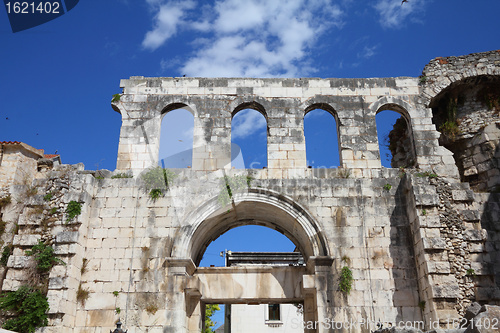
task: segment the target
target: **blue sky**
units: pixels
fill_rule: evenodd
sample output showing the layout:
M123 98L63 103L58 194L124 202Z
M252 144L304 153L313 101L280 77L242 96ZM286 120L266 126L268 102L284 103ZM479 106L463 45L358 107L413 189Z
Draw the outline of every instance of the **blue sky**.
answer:
M110 106L111 95L120 92L119 80L133 75L154 76L186 76L335 77L363 77L418 76L426 63L437 56L452 56L499 49L498 16L500 1L484 0L472 2L464 0L410 0L403 5L397 0L354 1L348 0L237 1L224 0L218 1L107 0L103 1L82 1L70 12L46 24L18 33L11 32L5 9L0 9L0 54L2 82L0 92L0 126L1 140L19 140L50 153L58 151L64 163L84 163L87 169L115 169L121 118Z
M153 0L82 1L70 12L50 22L22 32L12 33L5 9L0 9L0 141L21 141L50 153L59 152L64 163L84 163L87 169L115 169L121 116L110 108L112 94L120 93L119 80L134 75L150 76L267 77L372 77L419 76L424 66L435 57L457 56L500 48L499 18L500 0L410 0L402 5L400 0L295 0L281 1L263 0L175 1ZM244 132L252 123L257 130L263 126L256 116L243 118L237 135L244 145L245 139L259 134ZM190 136L188 120L185 126L176 126L181 131L172 135L179 143ZM305 130L321 138L320 129L313 126ZM315 161L316 165L332 165L333 161ZM181 145L176 152L188 149Z

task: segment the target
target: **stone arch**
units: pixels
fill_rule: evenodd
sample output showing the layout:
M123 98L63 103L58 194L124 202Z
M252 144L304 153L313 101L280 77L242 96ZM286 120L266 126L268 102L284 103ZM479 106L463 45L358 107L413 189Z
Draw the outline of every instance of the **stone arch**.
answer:
M481 76L491 75L496 76L500 75L500 66L485 66L485 63L492 62L498 59L498 51L491 51L489 52L480 53L457 57L439 57L432 60L425 67L421 78L423 85L423 103L429 107L433 99L449 86L466 79Z
M451 86L459 83L464 80L484 76L500 76L500 67L494 67L488 72L483 73L478 70L472 69L465 71L459 71L453 75L440 76L440 82L427 84L424 88L424 92L423 96L425 105L430 107L432 100L442 93L444 91Z
M234 209L229 212L219 204L216 197L208 201L190 214L185 221L186 226L176 238L172 251L172 257L190 259L197 265L201 260L207 246L214 240L228 230L243 225L260 225L272 228L284 234L296 245L306 260L312 257L330 256L330 252L326 238L315 219L300 205L289 198L277 192L271 190L255 189L249 189L248 192L236 194L233 198L235 203L237 216L234 215Z
M257 111L262 114L265 118L267 123L268 119L268 114L267 110L271 108L269 101L259 97L255 97L250 100L246 100L245 98L238 98L232 101L230 105L231 117L233 117L240 111L247 109L252 109Z
M196 112L195 111L196 109L185 103L179 102L174 102L168 104L161 109L161 113L162 117L169 112L175 110L180 109L184 109L188 111L195 116Z
M395 150L391 149L391 153L393 156L393 160L391 164L394 162L395 153L393 152L397 151L404 156L403 160L392 167L407 167L414 166L416 161L416 154L414 134L412 123L412 119L410 115L412 108L410 104L402 99L390 96L385 96L371 104L369 108L375 115L386 110L397 112L402 116L406 125L405 128L400 128L401 133L396 134L399 137L408 137L398 145L393 146ZM378 133L378 127L376 123L375 126Z
M383 110L389 110L397 112L401 114L405 119L410 127L412 127L412 120L411 113L414 109L409 102L403 100L403 99L391 96L385 96L380 98L369 106L369 110L375 114L376 114Z
M328 112L329 113L334 117L336 122L337 122L337 131L338 129L338 122L339 118L337 112L333 106L328 103L317 102L311 104L304 109L304 116L309 112L316 109L321 109Z

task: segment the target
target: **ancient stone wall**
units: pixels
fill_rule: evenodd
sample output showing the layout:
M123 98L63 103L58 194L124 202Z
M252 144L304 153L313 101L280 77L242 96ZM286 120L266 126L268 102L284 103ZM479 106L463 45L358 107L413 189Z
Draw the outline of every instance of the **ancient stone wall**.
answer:
M370 332L378 322L421 321L428 327L435 322L444 325L448 319L459 319L471 302L490 303L500 302L499 202L496 193L475 193L468 183L460 181L464 169L443 144L435 110L456 88L467 95L467 84L453 83L479 75L500 75L496 52L443 61L434 59L425 71L427 79L409 78L360 79L229 79L133 77L120 83L125 91L112 107L122 115L117 171L85 171L81 165L33 169L34 180L20 185L9 181L5 191L13 200L0 207L8 231L1 240L13 248L0 280L3 291L11 291L28 282L33 258L25 252L41 240L54 247L57 256L66 264L52 267L46 283L50 322L43 332L100 332L110 330L119 316L129 332L200 332L205 302L231 303L300 302L304 304L304 320L312 322L368 321L374 325L355 325L349 332ZM304 267L253 269L243 267L197 268L207 246L228 229L253 223L278 230L293 241L307 262ZM174 175L155 200L142 179L157 162L161 115L180 107L192 112L195 120L192 168L170 170ZM230 169L231 120L235 113L249 107L265 115L268 126L268 168L243 170ZM336 169L311 169L306 166L303 115L318 107L335 115L338 124L341 167ZM374 115L386 109L400 112L408 123L407 137L400 161L414 156L414 168L381 168ZM458 125L479 131L483 129L471 123L481 117L495 117L495 113L487 113L470 97L456 113L465 120ZM343 267L348 267L354 278L349 294L338 289ZM70 220L67 209L71 202L81 203L81 214ZM227 190L227 179L242 180L244 185ZM323 324L306 332L329 332ZM0 165L0 173L11 174L5 165ZM484 162L471 158L476 168Z

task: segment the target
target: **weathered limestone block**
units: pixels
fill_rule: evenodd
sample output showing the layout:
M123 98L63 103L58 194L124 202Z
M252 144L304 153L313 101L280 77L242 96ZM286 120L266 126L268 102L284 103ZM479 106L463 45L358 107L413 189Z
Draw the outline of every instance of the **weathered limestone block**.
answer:
M481 309L478 315L471 319L468 327L467 328L466 333L497 333L500 329L500 306L484 305Z
M422 238L423 248L426 250L444 250L446 247L446 241L442 238Z
M24 246L33 246L37 244L41 238L41 235L31 234L26 234L22 235L16 235L14 236L13 245Z
M480 212L476 210L463 210L460 212L464 220L464 221L471 222L477 222L480 220L481 216L480 217Z
M78 242L79 234L79 232L77 231L63 231L56 235L56 243L62 244L67 243L74 243Z
M487 239L488 235L487 231L483 229L479 230L465 230L463 234L464 236L464 240L477 242L484 241Z
M7 267L12 268L18 268L16 269L24 268L28 267L30 261L30 257L28 256L19 256L11 255L8 260Z
M452 196L454 201L473 201L474 199L474 192L470 190L452 190Z

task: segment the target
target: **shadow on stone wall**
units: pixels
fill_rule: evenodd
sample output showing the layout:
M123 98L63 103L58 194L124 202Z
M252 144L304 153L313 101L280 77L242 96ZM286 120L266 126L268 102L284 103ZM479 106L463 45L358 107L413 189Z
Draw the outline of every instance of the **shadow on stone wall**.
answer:
M390 218L390 255L393 260L392 277L394 280L395 288L393 296L393 304L398 312L397 320L421 320L421 312L418 306L419 300L417 273L415 265L413 242L413 238L411 235L409 219L406 212L405 202L404 185L400 180L394 196L394 208Z
M487 230L488 234L488 238L486 244L486 251L490 252L492 265L495 272L495 280L496 284L500 289L500 193L482 194L488 196L488 199L484 202L483 211L481 217L481 227Z

